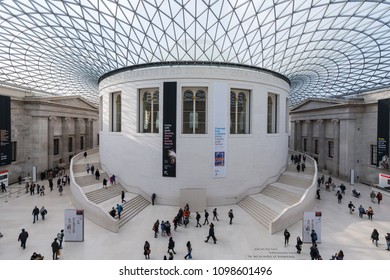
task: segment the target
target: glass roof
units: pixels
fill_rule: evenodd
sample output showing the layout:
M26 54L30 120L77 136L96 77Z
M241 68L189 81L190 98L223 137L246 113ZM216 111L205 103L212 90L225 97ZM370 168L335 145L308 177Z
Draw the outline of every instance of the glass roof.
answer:
M94 103L98 102L98 80L101 75L119 68L147 63L173 61L206 61L242 64L264 68L283 74L291 80L291 105L297 104L310 97L338 97L387 87L390 83L390 1L379 1L267 0L263 1L229 0L65 0L56 1L30 0L14 1L2 0L0 4L0 84L20 87L33 91L40 91L57 95L80 95Z

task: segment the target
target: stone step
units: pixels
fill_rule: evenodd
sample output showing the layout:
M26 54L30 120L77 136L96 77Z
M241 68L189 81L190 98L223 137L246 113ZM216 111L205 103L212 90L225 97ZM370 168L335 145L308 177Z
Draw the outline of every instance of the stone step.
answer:
M269 228L269 224L278 214L278 213L265 205L261 203L249 196L246 197L237 204L256 220L263 225L268 229Z
M99 169L100 175L101 175L99 180L98 181L95 177L95 175L88 174L81 176L76 176L75 174L74 178L76 182L81 188L87 186L98 184L100 184L102 187L102 181L106 174L103 170Z
M86 172L86 164L82 163L84 164L73 164L73 172L76 173ZM96 171L96 168L100 170L99 171L101 174L102 168L100 162L88 162L89 166L92 166L92 164L95 168Z
M285 184L306 189L306 188L310 187L310 186L312 182L312 177L309 177L303 176L300 174L288 174L288 172L284 172L278 179L277 182Z
M117 196L120 196L122 191L124 191L123 187L121 185L117 184L118 185L111 186L106 189L101 188L101 189L96 190L86 193L85 194L90 201L94 203L99 204L113 198Z
M280 188L274 186L268 185L268 186L264 188L261 194L265 195L274 199L282 202L288 205L292 205L295 204L300 201L301 197L301 195L296 194Z
M118 220L119 226L120 227L121 227L129 221L140 212L149 205L150 205L150 202L146 200L146 199L139 195L123 204L123 211L121 214L121 218L122 219Z

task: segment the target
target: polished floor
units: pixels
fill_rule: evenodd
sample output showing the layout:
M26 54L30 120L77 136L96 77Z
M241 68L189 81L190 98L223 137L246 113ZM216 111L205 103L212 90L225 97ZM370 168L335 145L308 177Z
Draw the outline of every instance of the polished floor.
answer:
M203 242L208 233L208 226L196 227L196 220L192 218L187 229L182 226L172 235L176 243L175 252L175 259L184 259L186 252L186 242L191 241L193 248L193 260L242 260L271 259L308 260L310 244L304 244L302 252L299 256L294 248L297 235L302 236L302 222L297 223L288 228L291 235L289 246L284 246L283 232L270 235L267 229L257 222L237 205L217 207L221 221L214 221L217 240L217 244ZM354 186L362 193L362 198L354 198L350 195L349 184L344 182L348 189L342 203L338 204L335 192L327 192L322 186L321 193L321 200L317 200L312 211L322 211L322 241L319 245L319 250L323 259L328 259L342 248L346 260L390 260L390 251L386 251L385 233L390 231L390 196L386 193L380 205L371 202L369 195L371 188L358 183ZM68 188L66 186L61 197L57 190L49 192L47 181L42 183L46 188L46 196L26 194L23 188L18 185L10 186L16 193L8 197L2 196L0 202L0 232L4 235L0 240L0 260L28 260L33 252L43 254L46 260L52 260L51 243L59 231L64 228L64 209L73 209ZM172 220L179 208L175 206L156 205L149 206L121 228L119 233L110 232L85 219L84 242L64 242L60 260L143 260L143 245L146 239L151 243L151 259L160 260L167 254L168 236L153 237L152 224L157 220ZM371 205L375 212L373 221L359 218L357 213L350 215L347 206L351 199L357 208L361 204L366 208ZM47 208L48 213L45 221L40 220L33 225L32 210L34 206ZM22 227L29 233L26 250L22 249L17 239ZM380 233L379 247L373 245L369 237L375 227ZM229 226L228 209L233 209L235 216L233 224ZM340 180L335 180L338 185Z

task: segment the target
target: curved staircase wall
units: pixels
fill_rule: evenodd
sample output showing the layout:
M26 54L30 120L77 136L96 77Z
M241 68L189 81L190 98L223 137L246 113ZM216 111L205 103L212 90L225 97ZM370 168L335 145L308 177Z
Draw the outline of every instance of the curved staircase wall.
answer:
M71 200L74 206L78 209L83 209L85 217L94 223L110 231L115 232L119 232L119 226L118 221L114 219L110 216L108 212L98 205L89 201L79 185L76 183L73 171L73 161L78 160L83 157L83 153L75 155L71 160L70 167L70 173L71 181L70 185L71 195ZM99 149L94 149L92 150L87 150L88 154L97 153Z

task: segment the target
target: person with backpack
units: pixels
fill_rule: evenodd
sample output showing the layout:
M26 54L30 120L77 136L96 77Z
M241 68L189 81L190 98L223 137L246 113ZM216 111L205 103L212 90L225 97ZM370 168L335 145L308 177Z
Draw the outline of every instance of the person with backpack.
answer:
M123 209L122 205L118 204L117 204L116 208L118 216L118 220L119 219L121 218L121 214L123 210Z

